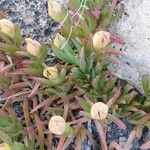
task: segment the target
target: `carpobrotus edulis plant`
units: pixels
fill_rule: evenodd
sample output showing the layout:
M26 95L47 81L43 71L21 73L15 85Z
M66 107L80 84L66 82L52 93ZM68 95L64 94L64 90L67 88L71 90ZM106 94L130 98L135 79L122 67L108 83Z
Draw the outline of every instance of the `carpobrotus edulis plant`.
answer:
M141 130L144 125L149 126L149 82L148 77L143 76L143 86L147 97L141 97L131 85L121 85L119 80L108 70L109 63L104 56L111 49L114 55L116 51L111 48L111 43L115 41L120 44L125 43L118 37L109 32L107 28L117 17L114 12L114 5L111 0L105 1L98 0L94 1L81 0L72 0L68 1L58 0L48 0L48 11L50 16L56 21L60 23L59 30L54 40L50 41L46 45L29 37L24 39L21 37L21 30L10 21L3 17L0 18L0 85L3 92L0 97L5 102L0 107L0 137L3 148L7 142L11 150L35 150L53 149L62 150L70 146L73 149L82 149L84 141L88 139L92 150L96 145L89 129L91 122L95 124L99 137L99 142L102 150L106 150L109 148L119 148L118 144L114 141L109 145L106 140L107 127L108 123L112 122L116 124L120 129L125 130L127 126L119 119L126 116L136 127L130 135L125 147L127 150L135 136L140 137ZM23 109L23 116L19 117L11 106L16 102L19 103ZM47 64L48 53L47 46L50 46L53 52L53 57L58 60L52 64ZM59 3L60 1L65 3Z

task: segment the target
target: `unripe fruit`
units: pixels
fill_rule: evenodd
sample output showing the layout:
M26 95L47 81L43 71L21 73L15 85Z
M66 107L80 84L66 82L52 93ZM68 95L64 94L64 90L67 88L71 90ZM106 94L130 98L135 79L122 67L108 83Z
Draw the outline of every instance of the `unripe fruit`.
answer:
M41 51L41 44L37 41L30 38L26 38L25 40L26 44L26 49L28 53L32 55L37 57L40 53Z
M91 118L93 119L102 120L106 119L108 113L108 109L109 109L107 105L101 102L98 102L94 104L91 108Z
M66 127L66 123L63 117L59 116L54 116L50 119L49 124L49 126L48 126L51 133L58 135L62 135L65 131Z
M105 31L100 31L96 33L95 33L93 37L93 47L96 49L103 49L104 48L109 44L110 40L110 33Z
M57 48L61 48L66 41L66 38L61 35L62 34L57 33L55 39L54 40L54 44Z
M0 143L0 150L11 150L10 146L6 143L2 143L1 145Z
M54 79L58 77L58 69L55 67L48 67L46 68L45 68L43 72L43 76L49 79Z
M0 19L0 32L7 34L9 37L13 38L15 35L15 28L16 30L15 26L10 20L6 19Z

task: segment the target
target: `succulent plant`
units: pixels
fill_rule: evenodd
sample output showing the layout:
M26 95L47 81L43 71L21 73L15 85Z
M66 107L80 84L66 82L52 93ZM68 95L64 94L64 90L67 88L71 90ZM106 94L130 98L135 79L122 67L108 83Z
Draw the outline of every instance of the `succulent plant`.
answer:
M140 137L141 130L143 126L149 127L149 78L146 76L143 77L143 86L146 96L142 96L129 84L121 85L120 81L108 70L109 60L105 57L110 49L113 54L122 54L111 49L110 44L115 41L120 44L124 44L124 41L119 37L109 32L106 28L118 17L113 15L115 3L109 0L99 0L93 1L81 0L71 0L66 3L58 3L60 0L48 0L49 13L52 18L60 23L59 31L53 41L49 41L48 46L51 46L53 53L59 62L53 65L45 64L49 53L46 45L34 40L30 37L22 39L21 34L21 30L7 20L9 30L4 29L2 17L0 21L0 82L3 92L0 97L5 102L0 109L0 137L2 145L8 144L11 149L19 150L54 149L60 150L65 149L72 143L73 149L81 149L83 141L88 138L94 149L95 143L88 128L88 124L92 121L95 125L99 134L101 146L102 150L106 150L108 146L106 142L106 127L110 122L114 122L120 129L125 129L126 125L118 118L127 117L136 127L130 135L125 147L127 149L135 137ZM11 107L14 102L19 102L23 108L23 118L21 122L15 112ZM110 149L120 147L117 143L113 142L109 145Z

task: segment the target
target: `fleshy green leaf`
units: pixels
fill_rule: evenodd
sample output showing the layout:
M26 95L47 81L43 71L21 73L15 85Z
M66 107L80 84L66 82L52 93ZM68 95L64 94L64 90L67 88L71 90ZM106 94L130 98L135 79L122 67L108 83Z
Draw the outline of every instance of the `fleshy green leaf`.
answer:
M12 40L7 34L0 32L0 37L8 44L13 44L13 41Z
M26 150L25 145L21 143L17 142L14 142L14 144L15 150Z
M41 51L38 57L39 57L39 61L43 63L44 63L48 54L48 50L46 46L43 44L42 43L41 50Z
M9 136L3 132L1 130L0 133L0 138L3 142L8 144L8 146L9 144L12 149L13 147L13 142L11 138L9 137L11 136Z
M15 42L16 46L19 46L17 47L21 46L22 42L22 40L21 29L17 27L16 26L15 38Z
M91 108L91 107L88 102L85 101L87 100L77 97L76 98L84 111L86 112L90 112Z
M0 43L0 50L4 52L10 53L11 54L15 54L16 51L20 51L22 49L20 48L10 44L4 43Z

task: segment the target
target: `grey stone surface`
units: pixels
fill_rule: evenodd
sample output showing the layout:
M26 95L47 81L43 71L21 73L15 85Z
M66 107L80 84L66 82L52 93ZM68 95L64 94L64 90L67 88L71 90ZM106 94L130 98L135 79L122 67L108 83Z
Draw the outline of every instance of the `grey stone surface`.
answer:
M115 46L119 49L121 49L126 52L126 56L122 57L115 57L115 58L119 63L116 65L111 66L111 69L114 74L123 79L125 79L132 83L140 92L143 92L141 84L141 76L144 74L150 74L150 0L124 0L123 2L124 4L126 13L112 29L112 30L117 32L121 37L123 37L126 42L126 45L122 47L118 47L118 45Z

